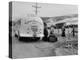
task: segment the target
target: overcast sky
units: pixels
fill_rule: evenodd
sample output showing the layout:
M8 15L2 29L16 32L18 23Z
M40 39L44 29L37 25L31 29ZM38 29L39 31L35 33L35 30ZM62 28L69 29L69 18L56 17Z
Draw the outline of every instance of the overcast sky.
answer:
M50 4L44 3L40 3L37 5L42 7L38 9L39 13L38 11L38 16L43 17L49 17L60 16L72 14L77 14L78 13L78 9L76 5L69 5L55 4ZM34 15L35 8L34 8L31 6L36 4L35 3L27 2L13 2L12 11L12 17L15 17L13 18L18 17L23 17L30 13L33 13Z

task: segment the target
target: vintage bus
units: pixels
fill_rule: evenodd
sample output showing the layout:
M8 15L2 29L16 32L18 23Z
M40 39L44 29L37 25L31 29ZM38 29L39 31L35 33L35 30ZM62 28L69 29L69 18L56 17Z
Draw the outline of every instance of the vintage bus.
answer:
M16 31L16 35L17 35L19 40L22 40L20 39L24 40L22 38L26 38L26 40L39 40L39 39L44 37L44 24L41 18L35 15L30 14L32 15L27 15L27 16L21 19L21 23L20 28Z

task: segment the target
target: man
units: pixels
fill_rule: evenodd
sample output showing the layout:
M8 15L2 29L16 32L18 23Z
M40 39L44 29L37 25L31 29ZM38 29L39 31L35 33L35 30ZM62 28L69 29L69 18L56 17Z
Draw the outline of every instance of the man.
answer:
M65 37L65 29L66 28L62 27L62 37Z
M73 25L73 29L72 32L74 38L75 35L75 30Z
M44 35L43 40L46 41L47 41L48 37L48 34L47 25L48 24L44 23Z

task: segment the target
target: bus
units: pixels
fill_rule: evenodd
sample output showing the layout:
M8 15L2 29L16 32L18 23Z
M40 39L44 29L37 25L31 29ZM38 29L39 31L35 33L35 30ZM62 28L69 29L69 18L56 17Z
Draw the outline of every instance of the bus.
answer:
M35 15L29 15L21 19L21 23L20 27L16 32L17 37L18 35L18 40L22 40L20 39L24 40L21 38L26 38L26 40L38 40L44 37L44 25L43 20L39 17Z

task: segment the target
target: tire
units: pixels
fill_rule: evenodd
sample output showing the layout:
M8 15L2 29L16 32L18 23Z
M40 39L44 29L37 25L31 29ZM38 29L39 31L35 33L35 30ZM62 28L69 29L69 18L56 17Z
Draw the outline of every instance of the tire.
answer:
M40 36L39 38L36 38L35 41L39 41L40 40Z
M49 38L49 42L57 42L58 40L56 36L50 36Z
M48 41L49 38L47 37L43 37L42 40L44 41Z

